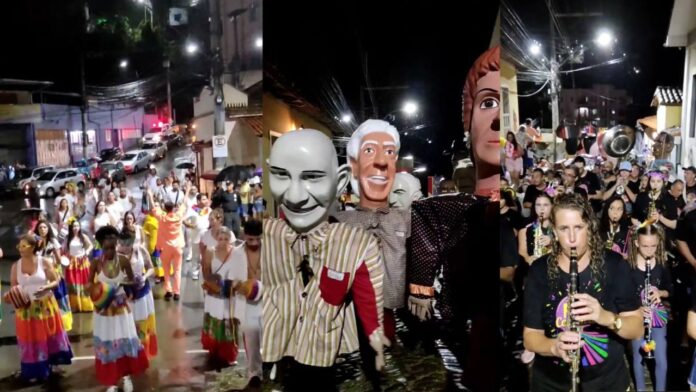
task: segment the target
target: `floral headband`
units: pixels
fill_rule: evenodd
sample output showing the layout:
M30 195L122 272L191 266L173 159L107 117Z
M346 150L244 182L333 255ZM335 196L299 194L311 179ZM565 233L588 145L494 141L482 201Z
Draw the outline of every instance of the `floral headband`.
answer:
M648 173L649 178L656 177L657 177L665 181L668 179L666 177L662 172L658 171L652 171Z

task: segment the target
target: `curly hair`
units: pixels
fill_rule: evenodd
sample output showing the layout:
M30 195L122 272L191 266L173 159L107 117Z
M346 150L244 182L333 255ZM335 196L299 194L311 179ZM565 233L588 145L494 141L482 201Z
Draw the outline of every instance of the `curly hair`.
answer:
M470 131L475 93L476 85L480 79L490 72L500 71L500 46L498 45L489 49L478 57L470 69L467 75L463 90L462 105L462 120L465 131Z
M580 195L573 193L571 194L562 194L555 199L550 216L551 223L555 228L557 223L556 218L557 213L561 210L570 210L580 212L583 222L587 224L588 238L588 246L591 254L590 265L592 277L603 278L604 274L604 243L600 237L599 228L599 223L595 217L593 210L589 202ZM558 284L559 268L558 260L561 253L561 247L559 241L553 241L551 253L549 255L549 264L548 275L549 281L553 284Z
M629 244L628 261L632 268L636 269L639 250L635 244L641 235L654 235L658 237L657 249L655 255L655 259L659 265L665 266L666 264L667 258L665 246L665 234L663 229L657 224L650 225L641 226L635 231L631 237L632 239Z

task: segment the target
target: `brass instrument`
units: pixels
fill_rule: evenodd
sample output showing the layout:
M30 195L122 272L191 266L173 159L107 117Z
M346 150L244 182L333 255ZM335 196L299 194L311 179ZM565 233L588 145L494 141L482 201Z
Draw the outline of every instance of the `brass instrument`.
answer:
M625 189L624 185L618 185L616 188L615 193L620 196L624 194L625 190Z
M650 317L644 317L644 339L643 350L645 354L644 359L654 359L654 342L652 338L652 318ZM651 309L651 316L652 314L652 304L649 298L649 294L652 288L650 283L651 273L650 259L646 259L644 287L644 295L643 306Z
M650 217L657 211L655 203L657 198L658 198L659 192L658 190L651 190L651 191L649 195L650 200L647 218L646 220L651 224L655 223L656 222L652 221Z
M610 221L610 230L609 230L607 239L605 243L605 248L608 249L612 249L613 245L613 240L617 231L617 230L614 229L614 223Z
M577 293L579 276L578 271L578 267L577 252L576 248L571 248L570 255L570 265L569 269L570 275L570 286L568 296L568 306L571 310L571 305L575 300L575 296ZM571 359L571 392L577 392L579 389L579 372L580 352L579 348L568 352ZM573 317L572 310L569 313L570 324L569 329L571 332L580 333L580 322Z
M539 220L536 224L534 231L534 250L533 255L536 259L549 253L549 248L546 246L542 246L541 243L542 236L546 235L545 234L543 228L543 221Z

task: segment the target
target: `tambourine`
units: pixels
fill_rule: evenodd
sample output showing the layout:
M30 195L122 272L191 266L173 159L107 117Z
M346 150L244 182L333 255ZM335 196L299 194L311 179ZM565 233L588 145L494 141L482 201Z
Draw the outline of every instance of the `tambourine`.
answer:
M68 267L70 265L70 261L68 257L64 256L61 256L60 259L60 264L65 267Z
M103 282L96 282L93 286L90 296L95 308L99 311L106 309L110 305L114 298L116 293L117 287L108 284Z
M5 295L7 299L11 302L16 309L25 309L30 306L31 301L30 297L27 293L21 286L16 285L12 287Z

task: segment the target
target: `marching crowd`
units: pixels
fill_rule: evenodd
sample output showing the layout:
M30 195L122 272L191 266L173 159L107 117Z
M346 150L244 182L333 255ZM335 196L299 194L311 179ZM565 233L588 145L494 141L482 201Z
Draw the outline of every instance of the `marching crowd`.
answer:
M696 167L686 167L678 178L672 169L642 157L616 162L586 155L579 155L553 165L543 158L526 160L529 143L510 132L505 143L505 168L501 177L501 276L500 318L508 373L512 373L521 361L529 371L518 377L523 382L529 382L531 390L569 390L571 379L568 364L576 353L580 359L579 380L583 390L625 390L632 384L638 390L646 390L646 369L651 369L654 390L682 390L696 386L696 361L685 362L683 347L694 345L686 336L696 339L696 303L691 299L696 293L693 282L696 263ZM568 301L571 254L577 254L579 283L575 303ZM571 330L573 320L579 322L580 332ZM521 352L518 358L513 358L514 352ZM524 342L524 352L518 345Z
M179 301L181 293L182 262L188 262L192 281L198 280L202 269L202 287L205 293L201 344L209 353L210 364L217 369L236 362L240 335L244 336L250 385L260 386L261 374L260 338L261 330L260 277L261 219L264 209L259 177L237 182L228 181L210 196L197 190L188 174L180 180L174 173L160 177L153 167L141 188L144 194L136 199L124 182L95 179L82 191L69 182L56 198L53 217L38 209L28 220L16 246L21 258L11 267L10 286L3 300L13 305L21 364L21 379L45 381L60 365L69 365L73 356L68 334L72 327L74 313L93 313L95 367L98 381L115 392L120 381L124 391L134 390L131 377L143 373L158 350L154 288L162 284L165 301ZM35 191L30 185L25 192L27 207L38 207Z

